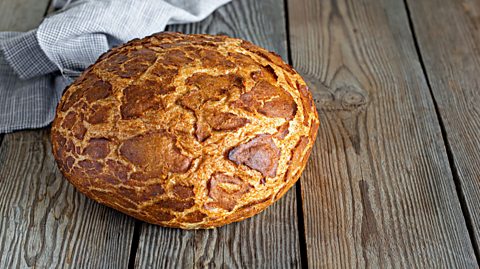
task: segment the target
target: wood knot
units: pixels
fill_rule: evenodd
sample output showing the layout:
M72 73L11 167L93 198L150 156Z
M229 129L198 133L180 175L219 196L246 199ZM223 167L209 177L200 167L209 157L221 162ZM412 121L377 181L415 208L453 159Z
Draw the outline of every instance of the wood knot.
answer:
M354 85L347 85L336 88L333 92L326 87L325 87L314 97L320 105L320 109L327 111L357 111L363 108L368 104L369 100L368 95L365 91L358 87Z
M357 87L352 85L348 85L350 86L343 86L336 89L334 95L335 93L335 99L340 101L338 102L340 102L343 109L348 110L353 110L363 106L367 103L367 94L363 91Z

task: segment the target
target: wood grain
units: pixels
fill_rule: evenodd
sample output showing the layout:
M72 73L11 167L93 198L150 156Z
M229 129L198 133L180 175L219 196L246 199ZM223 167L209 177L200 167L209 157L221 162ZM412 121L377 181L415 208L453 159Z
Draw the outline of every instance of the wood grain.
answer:
M480 1L454 1L427 0L429 1L408 1L411 13L411 17L430 86L442 120L460 187L471 221L477 254L477 260L480 252L480 141L480 96L479 92L480 84L480 52L477 47L480 42Z
M90 200L75 190L61 175L53 159L48 130L24 131L6 135L0 149L0 243L0 268L34 267L45 268L125 268L128 263L131 239L133 234L133 219Z
M30 30L38 26L42 19L48 7L50 0L35 0L37 1L29 0L0 0L0 31L25 31Z
M296 268L301 267L298 232L295 188L292 188L283 198L263 212L253 218L237 223L211 230L185 231L163 228L156 226L144 224L142 228L136 260L136 268L261 268ZM252 0L237 0L221 8L201 23L183 25L169 28L170 31L179 31L187 33L196 33L225 34L246 39L275 52L287 60L285 16L283 2L279 0L258 1Z
M44 130L17 132L0 137L0 214L0 268L125 268L128 262L134 224L131 218L93 202L77 192L60 174L52 156L48 130ZM48 5L48 1L32 0L28 1L0 1L0 29L12 31L26 30L35 27L40 21Z
M301 182L309 268L478 268L456 191L434 106L415 49L404 4L401 0L320 1L314 0L288 1L289 11L291 52L294 65L309 81L320 112L321 125L313 155ZM425 8L424 13L443 5L439 3L429 9Z

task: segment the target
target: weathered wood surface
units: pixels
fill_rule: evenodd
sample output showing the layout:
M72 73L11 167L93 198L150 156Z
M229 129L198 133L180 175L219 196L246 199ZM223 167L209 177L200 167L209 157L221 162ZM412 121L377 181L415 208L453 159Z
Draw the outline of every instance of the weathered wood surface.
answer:
M153 225L143 224L136 259L136 268L286 268L296 268L301 267L300 251L298 234L296 192L294 187L282 199L259 215L244 221L213 230L200 231L185 231L161 228ZM209 33L214 34L221 33L249 40L270 50L275 51L285 59L287 58L285 15L283 1L279 0L258 1L254 0L236 0L218 10L211 16L201 23L172 27L168 30L189 33Z
M477 47L480 42L480 1L466 1L452 0L448 1L434 0L427 1L407 1L409 7L420 51L426 71L427 77L445 129L449 147L453 159L454 171L460 186L460 192L464 199L468 217L471 219L471 229L473 233L477 252L477 260L480 256L480 195L480 52Z
M404 3L400 0L323 1L313 0L289 0L289 21L291 52L294 65L309 81L321 115L321 125L316 146L301 182L308 260L308 266L312 268L478 268L455 187L433 102L417 56ZM422 9L421 15L443 7L444 0ZM447 25L452 16L438 17ZM428 38L433 47L436 43L435 38ZM476 140L473 133L464 139ZM433 1L410 1L416 3Z
M321 1L311 0L288 0L290 44L294 66L306 77L312 87L322 121L317 142L301 182L307 261L301 261L300 242L296 191L292 190L276 204L254 218L218 229L203 231L185 231L165 228L137 222L139 241L133 238L133 219L89 200L77 192L58 172L51 153L47 130L17 132L0 137L0 268L32 267L83 268L127 268L132 240L136 268L295 268L307 265L311 268L399 268L479 268L474 253L480 239L480 143L476 136L480 131L479 93L480 56L477 51L480 4L474 1L442 0L408 1L410 15L402 0ZM287 58L286 29L283 1L234 0L201 23L171 27L170 30L186 32L221 33L248 39ZM19 31L32 29L41 21L48 4L47 0L0 1L0 30ZM429 86L437 105L448 143L445 148ZM470 241L464 217L471 226L475 244ZM412 36L407 15L411 17L416 36ZM464 202L467 215L463 216L458 197ZM416 37L422 59L417 55L414 43ZM447 155L448 149L454 165L452 173ZM454 181L459 182L460 193L456 193ZM428 82L420 64L423 59Z
M4 135L0 140L0 268L127 268L134 225L134 221L124 215L93 202L77 192L60 174L52 156L48 130L25 131ZM35 27L40 21L47 8L48 1L28 0L30 1L0 1L0 30L19 31Z
M52 156L48 130L40 131L24 131L6 135L0 148L0 243L0 268L34 267L43 268L125 268L128 262L133 231L133 219L90 200L78 192L60 174Z

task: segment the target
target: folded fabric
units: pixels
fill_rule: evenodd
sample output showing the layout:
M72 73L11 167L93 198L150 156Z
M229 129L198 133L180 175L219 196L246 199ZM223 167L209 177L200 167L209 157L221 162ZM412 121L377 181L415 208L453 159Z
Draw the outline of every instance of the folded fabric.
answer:
M217 8L231 0L100 0L90 0L68 1L58 1L54 6L63 8L45 19L37 29L25 33L13 32L0 32L0 133L29 128L39 128L47 125L53 120L55 109L65 87L88 66L95 62L100 55L112 47L132 39L146 36L164 30L168 24L187 23L199 21L203 19Z

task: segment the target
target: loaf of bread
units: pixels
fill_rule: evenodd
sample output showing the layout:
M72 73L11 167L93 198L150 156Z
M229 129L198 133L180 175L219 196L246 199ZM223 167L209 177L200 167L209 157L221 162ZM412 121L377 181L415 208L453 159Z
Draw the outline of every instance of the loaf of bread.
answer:
M188 229L217 227L253 216L283 196L299 178L313 146L319 124L318 116L310 92L301 76L278 56L249 42L224 36L192 35L177 33L160 33L141 39L135 39L104 54L66 90L57 109L51 132L54 156L63 175L81 192L96 201L144 221L164 226Z

